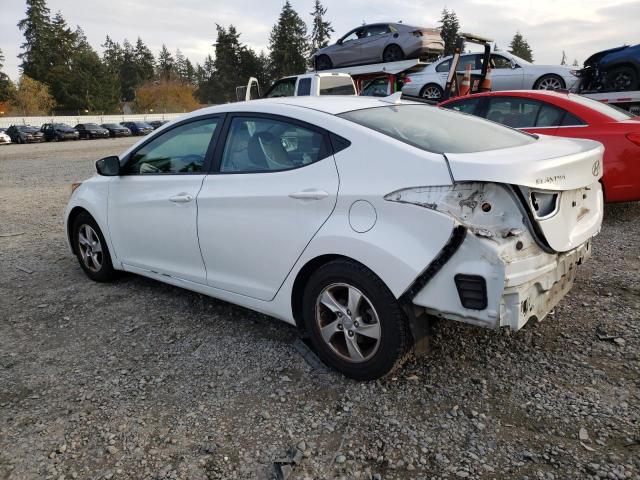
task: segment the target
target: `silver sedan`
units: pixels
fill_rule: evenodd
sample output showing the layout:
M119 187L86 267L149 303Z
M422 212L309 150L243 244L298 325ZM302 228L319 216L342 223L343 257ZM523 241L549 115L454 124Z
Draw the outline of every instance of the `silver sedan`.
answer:
M435 28L424 28L411 26L400 23L378 23L380 24L363 25L352 30L339 39L336 44L328 46L317 51L314 55L314 63L317 70L325 70L339 67L384 62L390 62L416 58L425 59L438 57L444 50L444 43L440 35L440 30Z
M531 63L507 52L491 52L491 68L492 90L496 91L509 90L542 90L571 89L577 81L576 73L569 66L557 65L539 65ZM438 101L442 98L452 57L445 57L427 66L422 70L407 76L402 89L403 93ZM456 71L463 72L470 63L472 70L472 74L480 75L483 59L483 53L462 54Z

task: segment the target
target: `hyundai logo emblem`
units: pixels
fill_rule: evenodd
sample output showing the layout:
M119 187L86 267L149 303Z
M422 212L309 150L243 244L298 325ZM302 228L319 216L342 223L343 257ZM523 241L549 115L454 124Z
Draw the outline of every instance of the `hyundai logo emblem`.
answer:
M593 165L592 170L593 175L597 177L599 175L600 171L600 163L599 161L595 161Z

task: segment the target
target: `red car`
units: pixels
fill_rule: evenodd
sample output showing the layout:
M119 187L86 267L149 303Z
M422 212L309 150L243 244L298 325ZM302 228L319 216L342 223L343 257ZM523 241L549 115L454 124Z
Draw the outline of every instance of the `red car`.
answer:
M441 103L442 107L474 115L531 133L568 137L592 139L600 142L605 146L603 183L606 202L619 202L640 200L640 117L635 117L627 112L575 94L541 90L543 91L505 91L482 93L464 97L455 98Z

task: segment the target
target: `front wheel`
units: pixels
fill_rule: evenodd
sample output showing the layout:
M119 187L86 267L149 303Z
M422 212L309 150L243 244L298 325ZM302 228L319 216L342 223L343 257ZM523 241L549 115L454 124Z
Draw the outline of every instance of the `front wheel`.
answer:
M634 68L627 66L621 66L612 69L611 71L607 73L606 78L607 88L616 91L628 91L638 89L638 76Z
M328 70L332 68L333 67L331 59L326 55L320 55L316 60L316 70L320 71L323 70Z
M80 213L73 222L73 240L75 252L81 267L87 276L93 280L99 282L107 282L113 280L116 274L111 259L110 253L103 235L95 220L87 213Z
M560 76L553 74L543 76L537 80L534 86L534 90L555 90L564 89L566 85L564 81Z
M411 337L407 318L398 301L379 277L362 265L349 260L336 260L321 267L312 275L305 289L303 301L304 323L312 343L323 361L345 375L358 380L372 380L385 376L402 365L410 349Z

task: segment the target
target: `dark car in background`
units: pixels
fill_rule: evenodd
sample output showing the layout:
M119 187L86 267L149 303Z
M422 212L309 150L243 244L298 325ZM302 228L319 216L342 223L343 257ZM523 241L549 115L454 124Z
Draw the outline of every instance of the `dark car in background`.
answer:
M131 136L131 132L128 128L116 123L105 123L100 126L108 131L111 138Z
M142 121L129 121L127 122L121 122L121 125L128 128L132 134L137 136L146 135L154 131L153 127L147 123Z
M44 142L45 138L43 132L37 127L29 125L12 125L7 129L6 134L10 137L12 142L21 144L28 143L37 143Z
M80 138L84 139L105 138L109 138L109 131L106 129L95 123L82 123L84 124L79 124L74 127L79 133Z
M44 135L45 141L79 140L79 132L72 127L66 124L62 123L46 123L41 126L41 131Z
M155 120L153 121L147 122L148 124L154 128L154 130L159 128L169 122L165 120Z
M627 45L602 51L592 55L585 61L583 69L578 72L581 80L580 90L582 93L590 91L601 92L607 92L640 90L640 44L632 46Z

